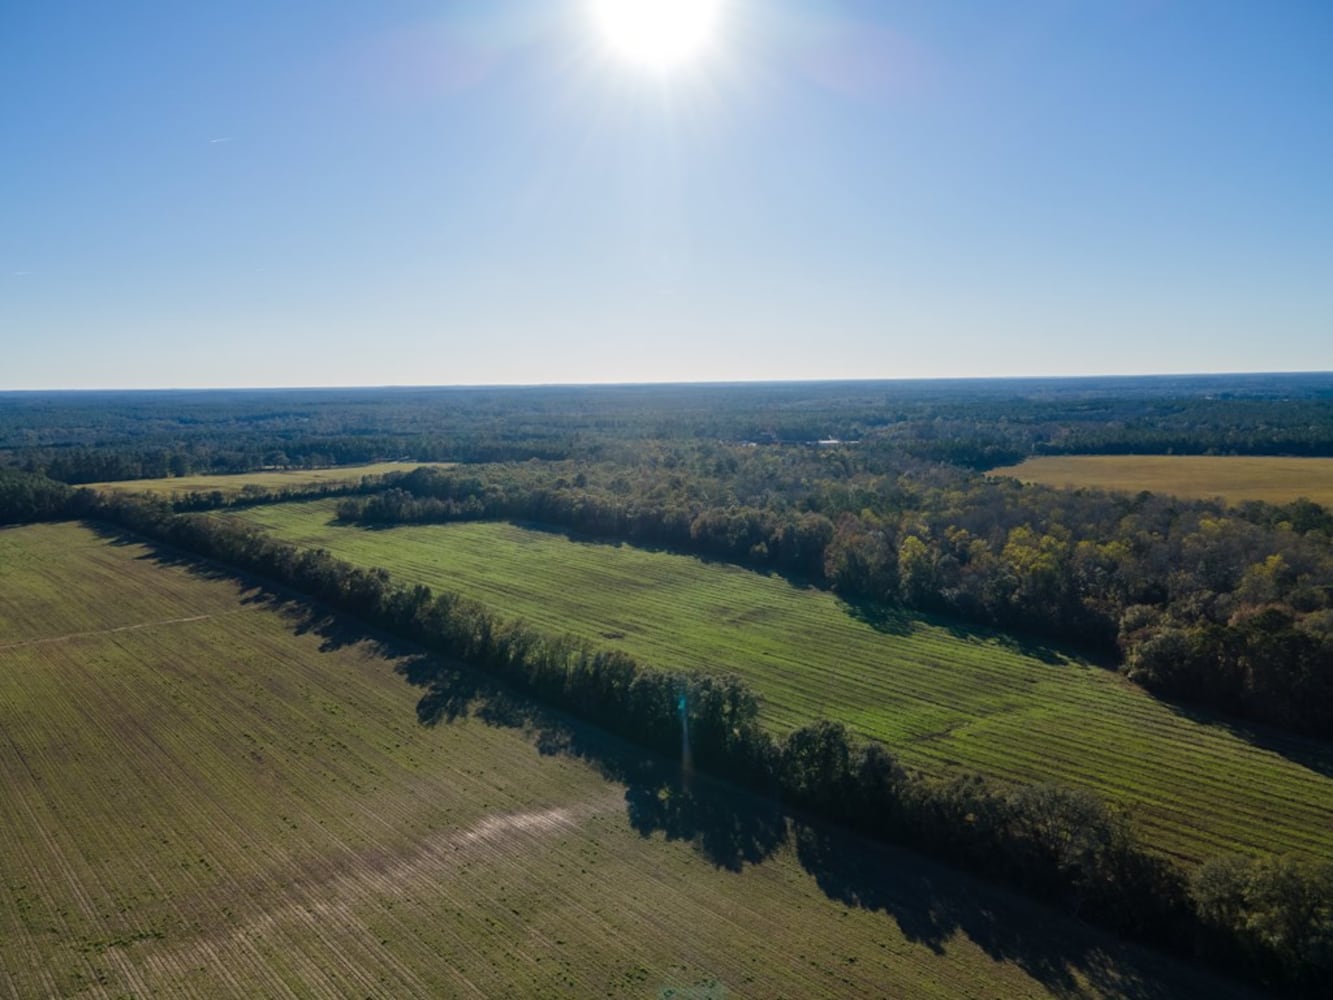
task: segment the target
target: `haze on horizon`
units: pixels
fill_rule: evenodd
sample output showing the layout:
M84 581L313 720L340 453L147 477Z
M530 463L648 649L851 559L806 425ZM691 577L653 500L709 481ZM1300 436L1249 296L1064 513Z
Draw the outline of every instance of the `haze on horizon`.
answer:
M624 18L624 0L402 0L391 5L305 0L198 5L14 0L0 17L0 389L642 382L1329 370L1333 354L1333 5L1145 0L938 5L840 0L689 0L692 21Z

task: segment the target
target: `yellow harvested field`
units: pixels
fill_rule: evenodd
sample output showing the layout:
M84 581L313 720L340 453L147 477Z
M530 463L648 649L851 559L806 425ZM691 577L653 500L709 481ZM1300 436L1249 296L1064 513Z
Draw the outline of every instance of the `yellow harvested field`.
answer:
M91 488L135 493L148 492L168 497L196 492L207 493L217 490L228 496L239 495L247 485L272 490L314 488L324 484L357 483L363 476L378 476L393 472L408 472L423 466L448 468L454 463L382 462L357 466L341 466L318 469L286 469L222 475L206 475L107 482L90 484Z
M1059 487L1086 487L1135 493L1145 490L1191 498L1220 498L1232 504L1251 499L1279 504L1304 497L1325 506L1333 506L1333 459L1229 456L1167 456L1121 455L1117 456L1048 456L1029 459L1019 464L992 470L992 476L1012 476L1026 482Z

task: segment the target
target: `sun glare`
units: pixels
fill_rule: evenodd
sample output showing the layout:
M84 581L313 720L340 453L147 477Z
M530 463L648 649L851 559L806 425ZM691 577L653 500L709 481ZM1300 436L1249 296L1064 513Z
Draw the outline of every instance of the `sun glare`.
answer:
M637 68L654 72L670 71L688 63L706 50L714 39L722 0L589 0L592 17L606 45L619 58Z

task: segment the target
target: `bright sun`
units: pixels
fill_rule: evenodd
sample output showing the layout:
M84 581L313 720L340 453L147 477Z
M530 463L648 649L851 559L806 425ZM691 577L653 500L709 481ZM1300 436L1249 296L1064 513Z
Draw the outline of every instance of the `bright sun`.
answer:
M606 43L615 55L637 68L657 72L672 70L690 61L709 47L714 37L722 0L589 0L592 15Z

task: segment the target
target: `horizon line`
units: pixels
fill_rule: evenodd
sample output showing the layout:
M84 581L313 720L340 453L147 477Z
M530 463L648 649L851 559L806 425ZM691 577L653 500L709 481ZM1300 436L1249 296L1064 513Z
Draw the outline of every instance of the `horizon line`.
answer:
M1245 370L1088 373L1070 374L939 375L867 377L716 379L686 380L633 380L524 382L396 383L353 383L246 385L173 385L0 388L0 395L56 393L181 392L291 392L333 390L363 390L553 389L746 386L939 383L944 382L1061 381L1083 381L1114 379L1333 376L1333 369Z

